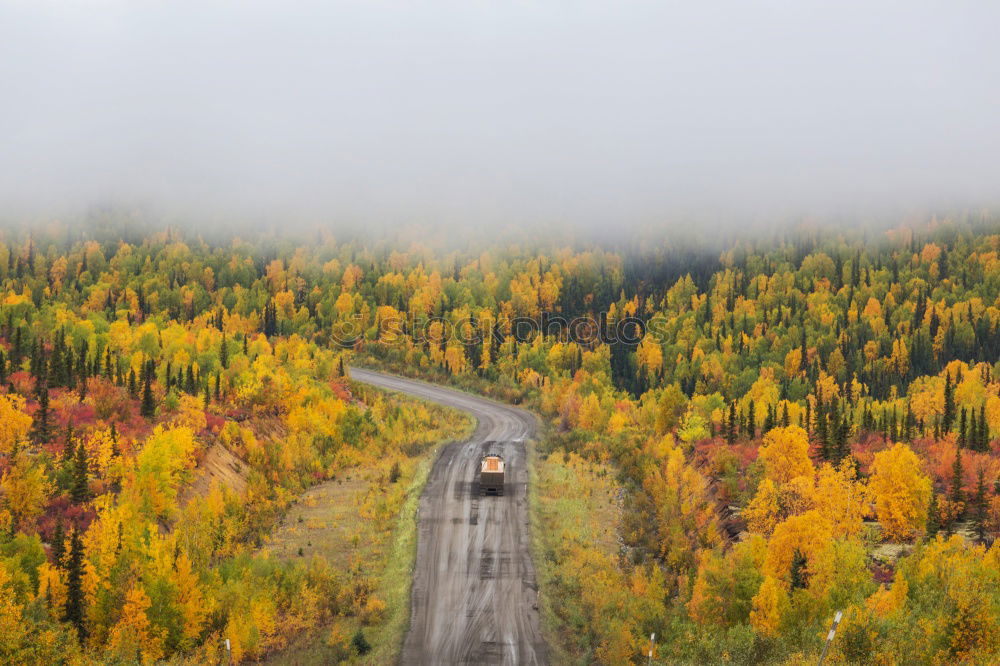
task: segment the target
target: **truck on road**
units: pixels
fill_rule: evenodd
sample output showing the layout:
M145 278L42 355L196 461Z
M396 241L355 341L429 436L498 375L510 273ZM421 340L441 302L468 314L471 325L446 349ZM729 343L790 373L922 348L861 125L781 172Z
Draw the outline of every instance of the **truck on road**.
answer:
M499 454L487 454L481 459L480 478L480 488L481 494L486 495L490 494L502 496L504 491L505 465L504 461Z

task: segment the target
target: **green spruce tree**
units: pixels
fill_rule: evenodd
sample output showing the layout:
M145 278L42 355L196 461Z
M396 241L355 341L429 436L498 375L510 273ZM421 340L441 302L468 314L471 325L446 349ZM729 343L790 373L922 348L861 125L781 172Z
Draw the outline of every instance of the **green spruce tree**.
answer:
M926 524L926 537L929 539L934 539L941 529L939 507L936 493L932 490L930 503L928 508L928 512Z
M71 623L76 628L78 637L81 642L86 638L86 631L84 623L84 592L83 588L84 554L83 545L78 531L75 527L71 533L70 548L66 565L67 577L67 595L65 603L63 619Z
M144 382L142 399L140 409L141 415L147 419L151 419L155 416L156 406L154 400L152 389L152 379L151 374L147 374L146 381Z
M360 626L352 638L352 645L359 656L363 656L367 654L371 651L371 646L367 640Z
M977 450L983 452L989 451L989 426L985 412L985 404L980 405L978 422L977 443Z
M40 377L37 393L37 397L39 405L34 415L34 420L32 428L33 439L36 443L41 444L49 442L51 438L51 419L49 401L49 391L46 380Z
M74 458L72 484L71 482L70 494L74 503L78 504L82 504L90 499L89 478L89 466L87 453L83 441L77 446Z
M947 372L944 393L944 404L942 420L942 432L949 432L954 421L955 415L954 387L952 383L951 374Z
M737 436L738 426L737 422L736 403L735 401L731 401L729 406L727 423L726 424L726 442L731 445L735 443Z
M61 516L57 521L51 539L51 555L53 564L58 567L62 568L65 564L64 560L65 554L65 531Z
M223 368L228 368L229 358L227 340L225 334L223 334L219 353L220 363Z

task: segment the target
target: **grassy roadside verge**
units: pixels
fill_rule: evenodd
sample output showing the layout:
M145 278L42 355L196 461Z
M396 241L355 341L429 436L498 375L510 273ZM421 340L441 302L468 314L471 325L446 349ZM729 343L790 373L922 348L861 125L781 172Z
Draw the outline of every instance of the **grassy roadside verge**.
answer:
M542 534L543 510L540 485L541 467L548 465L547 454L551 427L548 423L540 421L541 425L538 438L532 442L528 442L529 476L528 510L532 560L535 568L538 591L538 599L542 634L548 650L549 661L553 664L564 664L570 661L559 637L557 627L559 623L554 607L556 602L551 591L551 583L554 563L548 559L549 548L546 535Z
M539 588L539 605L543 637L547 643L550 663L555 665L607 663L607 656L594 649L600 642L587 629L601 619L595 616L593 604L586 599L589 578L595 575L610 581L614 578L615 563L620 551L617 534L620 517L620 488L615 481L613 470L608 466L591 462L573 453L565 453L561 437L551 424L546 423L529 452L531 458L529 506L532 552Z
M379 595L385 600L390 611L377 633L373 632L373 650L363 663L378 665L397 663L410 622L412 585L417 549L418 506L420 497L425 486L431 469L441 449L447 442L441 442L419 462L407 492L407 498L400 512L388 557L379 588ZM475 425L470 419L464 430L448 441L458 441L470 437Z
M323 622L302 633L281 650L268 655L264 663L297 665L343 663L383 665L397 662L410 618L410 596L417 541L417 512L420 497L440 450L449 443L469 437L476 421L461 411L434 405L432 409L442 414L441 427L421 435L421 440L432 443L402 466L401 484L386 483L386 470L379 468L353 467L337 478L312 487L297 500L264 548L272 557L286 561L297 560L335 570L340 587L335 593L341 611L330 621ZM366 654L359 654L353 639L360 631L370 648ZM418 400L400 396L402 402Z

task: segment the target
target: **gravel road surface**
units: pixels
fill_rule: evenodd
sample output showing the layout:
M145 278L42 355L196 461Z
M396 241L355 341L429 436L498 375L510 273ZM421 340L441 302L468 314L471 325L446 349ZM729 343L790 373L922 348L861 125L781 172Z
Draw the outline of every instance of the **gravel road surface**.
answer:
M436 460L420 500L418 548L413 581L411 621L402 654L402 664L545 664L545 651L540 632L535 571L530 557L527 500L528 473L525 440L535 435L536 419L531 413L470 394L422 382L351 367L351 379L466 411L479 421L470 439L445 446ZM485 453L499 453L507 463L504 496L480 496L477 478L480 459Z

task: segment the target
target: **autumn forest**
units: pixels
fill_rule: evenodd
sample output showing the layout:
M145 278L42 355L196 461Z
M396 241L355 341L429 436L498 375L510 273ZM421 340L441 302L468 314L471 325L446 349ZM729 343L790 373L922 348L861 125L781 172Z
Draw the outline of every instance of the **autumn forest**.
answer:
M303 231L200 234L116 218L5 230L0 239L0 663L392 663L410 619L409 585L416 538L416 503L440 445L465 437L475 425L467 414L354 382L351 367L366 367L461 388L536 412L543 426L530 446L529 515L543 632L552 664L646 664L651 634L657 634L653 664L813 664L819 658L836 611L843 614L827 663L876 664L997 663L1000 654L1000 410L1000 220L979 213L854 228L805 224L709 241L644 230L627 239L380 239Z

